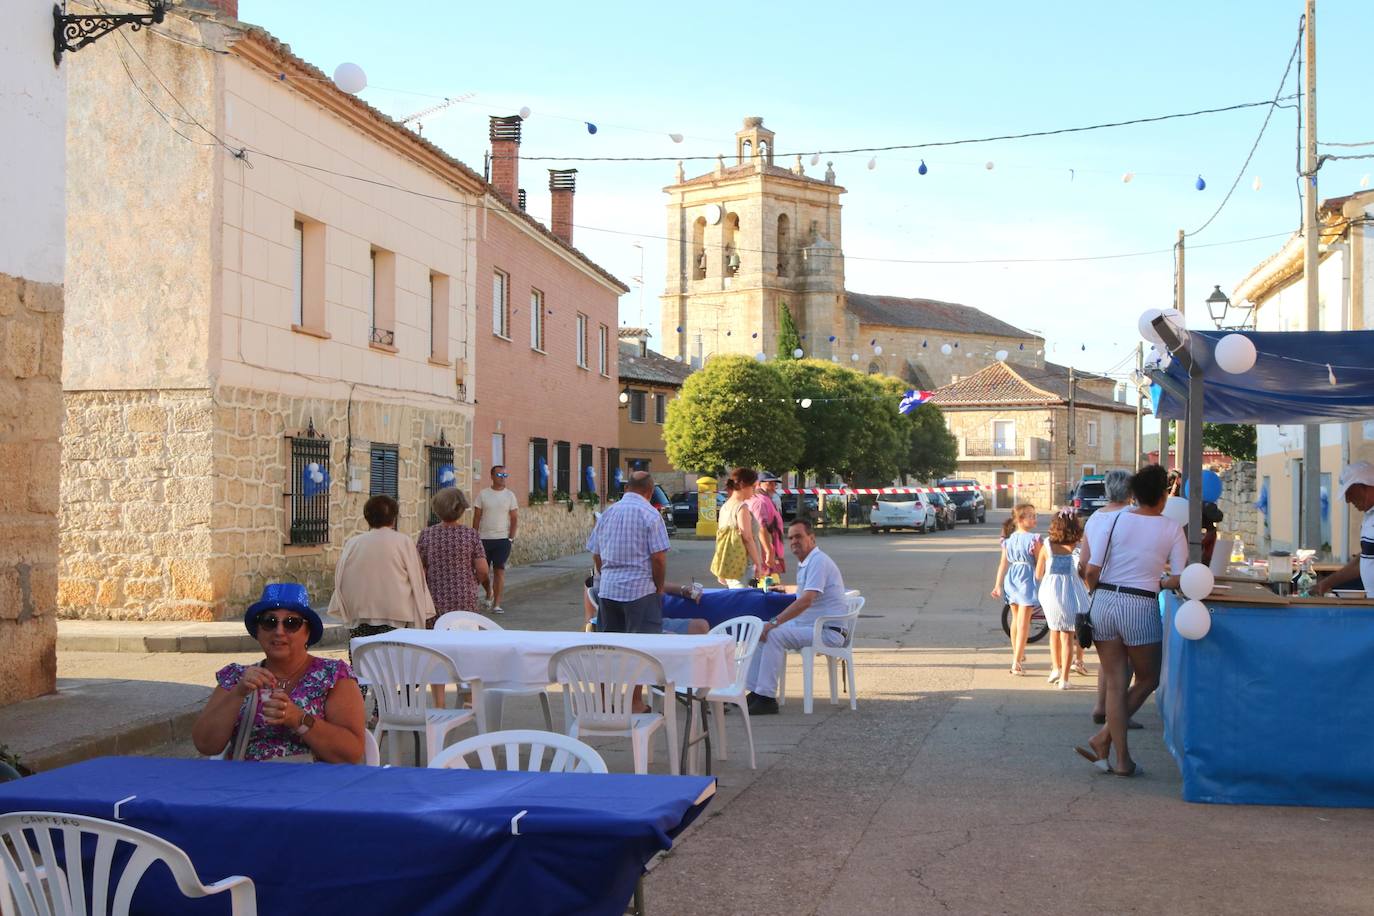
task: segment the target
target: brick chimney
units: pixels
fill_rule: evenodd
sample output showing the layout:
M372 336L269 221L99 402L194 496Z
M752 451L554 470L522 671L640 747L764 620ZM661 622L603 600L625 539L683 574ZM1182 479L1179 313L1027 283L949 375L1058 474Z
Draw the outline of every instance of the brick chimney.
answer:
M522 125L522 119L517 115L499 117L493 116L489 119L489 134L491 145L491 183L508 201L517 201L519 184L518 159Z
M573 239L574 198L577 169L549 169L549 187L551 194L551 232L571 246Z

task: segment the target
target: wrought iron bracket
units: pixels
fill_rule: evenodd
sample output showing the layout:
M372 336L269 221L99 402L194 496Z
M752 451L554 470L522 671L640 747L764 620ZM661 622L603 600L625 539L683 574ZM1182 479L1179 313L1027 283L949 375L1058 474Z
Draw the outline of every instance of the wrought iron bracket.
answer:
M53 10L54 64L59 67L63 51L75 52L127 24L135 31L164 21L167 5L165 0L147 0L150 10L148 14L101 14L65 15L60 5L54 3Z

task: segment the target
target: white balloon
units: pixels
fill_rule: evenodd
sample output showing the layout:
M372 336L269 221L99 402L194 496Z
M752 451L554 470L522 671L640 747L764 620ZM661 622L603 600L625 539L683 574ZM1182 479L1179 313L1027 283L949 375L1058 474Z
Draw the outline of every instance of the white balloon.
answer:
M874 356L881 356L883 352L883 349L881 345L875 345L873 348Z
M872 170L876 169L877 162L876 161L876 157L871 157L867 164L868 170Z
M985 170L992 170L994 167L994 161L987 161L985 164Z
M1158 317L1163 316L1176 331L1180 331L1184 326L1184 320L1182 315L1178 310L1171 308L1167 309L1149 309L1141 315L1138 324L1141 336L1152 343L1164 348L1164 342L1153 326L1153 320Z
M1256 347L1251 339L1241 334L1234 333L1224 336L1216 345L1215 356L1218 366L1228 373L1241 374L1249 371L1255 364L1257 357Z
M1254 176L1252 183L1252 188L1254 191L1258 191L1262 189L1263 184L1261 178L1258 176Z
M1181 605L1175 615L1174 625L1180 636L1190 640L1196 640L1205 637L1210 630L1211 620L1208 608L1200 600L1189 600Z
M1123 174L1121 179L1123 183L1130 183L1133 179L1135 177L1133 172L1128 171Z
M804 352L801 348L797 348L793 350L793 357L798 359L803 358Z
M759 352L755 354L755 359L761 363L767 361L767 354L764 352Z
M812 405L812 399L808 398L802 398L799 405L803 408L810 408Z
M306 469L309 473L313 474L319 470L320 466L318 463L312 462L306 465Z
M953 349L950 344L946 343L947 344L942 345L940 349L942 354L947 356L952 354Z
M999 361L1004 361L1008 358L1009 354L1008 350L1003 349L999 350L995 353L995 358Z
M1180 576L1180 589L1188 599L1201 600L1209 596L1215 583L1215 578L1209 567L1201 563L1193 563L1184 568Z
M524 106L519 109L518 115L523 120L529 119L531 115L531 110L528 106Z
M365 73L359 65L349 62L343 62L336 67L333 77L337 87L343 91L352 94L356 94L367 87L367 79Z
M820 160L820 154L816 153L811 156L810 161L810 165L814 166L818 165Z
M855 353L851 353L851 362L858 362L860 358L859 354Z
M839 357L836 355L832 355L831 360L832 362L837 363L839 362Z
M669 136L670 140L674 143L682 143L684 139L684 135L677 133L670 133Z
M1180 525L1186 527L1189 520L1189 507L1187 499L1177 496L1169 496L1162 514L1166 517L1172 519Z

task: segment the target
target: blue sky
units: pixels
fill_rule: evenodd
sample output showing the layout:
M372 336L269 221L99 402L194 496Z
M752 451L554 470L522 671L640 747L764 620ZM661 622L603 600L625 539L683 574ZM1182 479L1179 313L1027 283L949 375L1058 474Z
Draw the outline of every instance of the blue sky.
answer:
M400 118L446 97L474 92L471 99L425 121L424 134L480 171L488 116L531 107L521 152L526 156L678 156L729 153L743 116L760 115L777 134L777 153L928 142L1067 127L1271 99L1297 36L1301 0L1110 3L847 4L813 3L711 5L530 2L474 5L241 0L240 17L265 27L327 73L343 60L359 63L369 76L363 99ZM1100 372L1123 362L1135 348L1140 311L1171 305L1175 233L1201 226L1221 201L1257 135L1266 109L1252 109L1163 123L1044 138L878 155L876 169L866 169L869 154L831 156L843 197L847 287L853 290L960 301L1046 335L1053 360ZM639 284L621 302L621 322L657 327L667 242L663 187L673 182L675 162L578 162L575 244L628 283L644 263L643 312ZM1206 326L1204 301L1215 283L1227 291L1300 224L1295 178L1296 111L1279 109L1231 201L1208 229L1189 241L1186 270L1190 323ZM1318 12L1318 139L1341 142L1374 140L1363 40L1372 15L1367 0L1320 0ZM1322 198L1351 193L1374 167L1373 160L1327 163L1320 175ZM521 162L532 214L548 219L547 162ZM1097 256L1158 251L1148 256L1064 263L924 264L895 262ZM710 162L686 163L688 176L709 170Z

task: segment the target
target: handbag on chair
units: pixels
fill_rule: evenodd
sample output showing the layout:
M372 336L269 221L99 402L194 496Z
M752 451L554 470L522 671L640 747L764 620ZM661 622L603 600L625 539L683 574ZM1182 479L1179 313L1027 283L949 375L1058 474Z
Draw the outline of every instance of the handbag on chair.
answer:
M259 703L259 691L255 690L245 699L240 715L234 742L224 755L225 760L241 761L246 759L248 744L251 739ZM308 753L269 758L261 762L284 763L311 763L315 761L313 753Z

